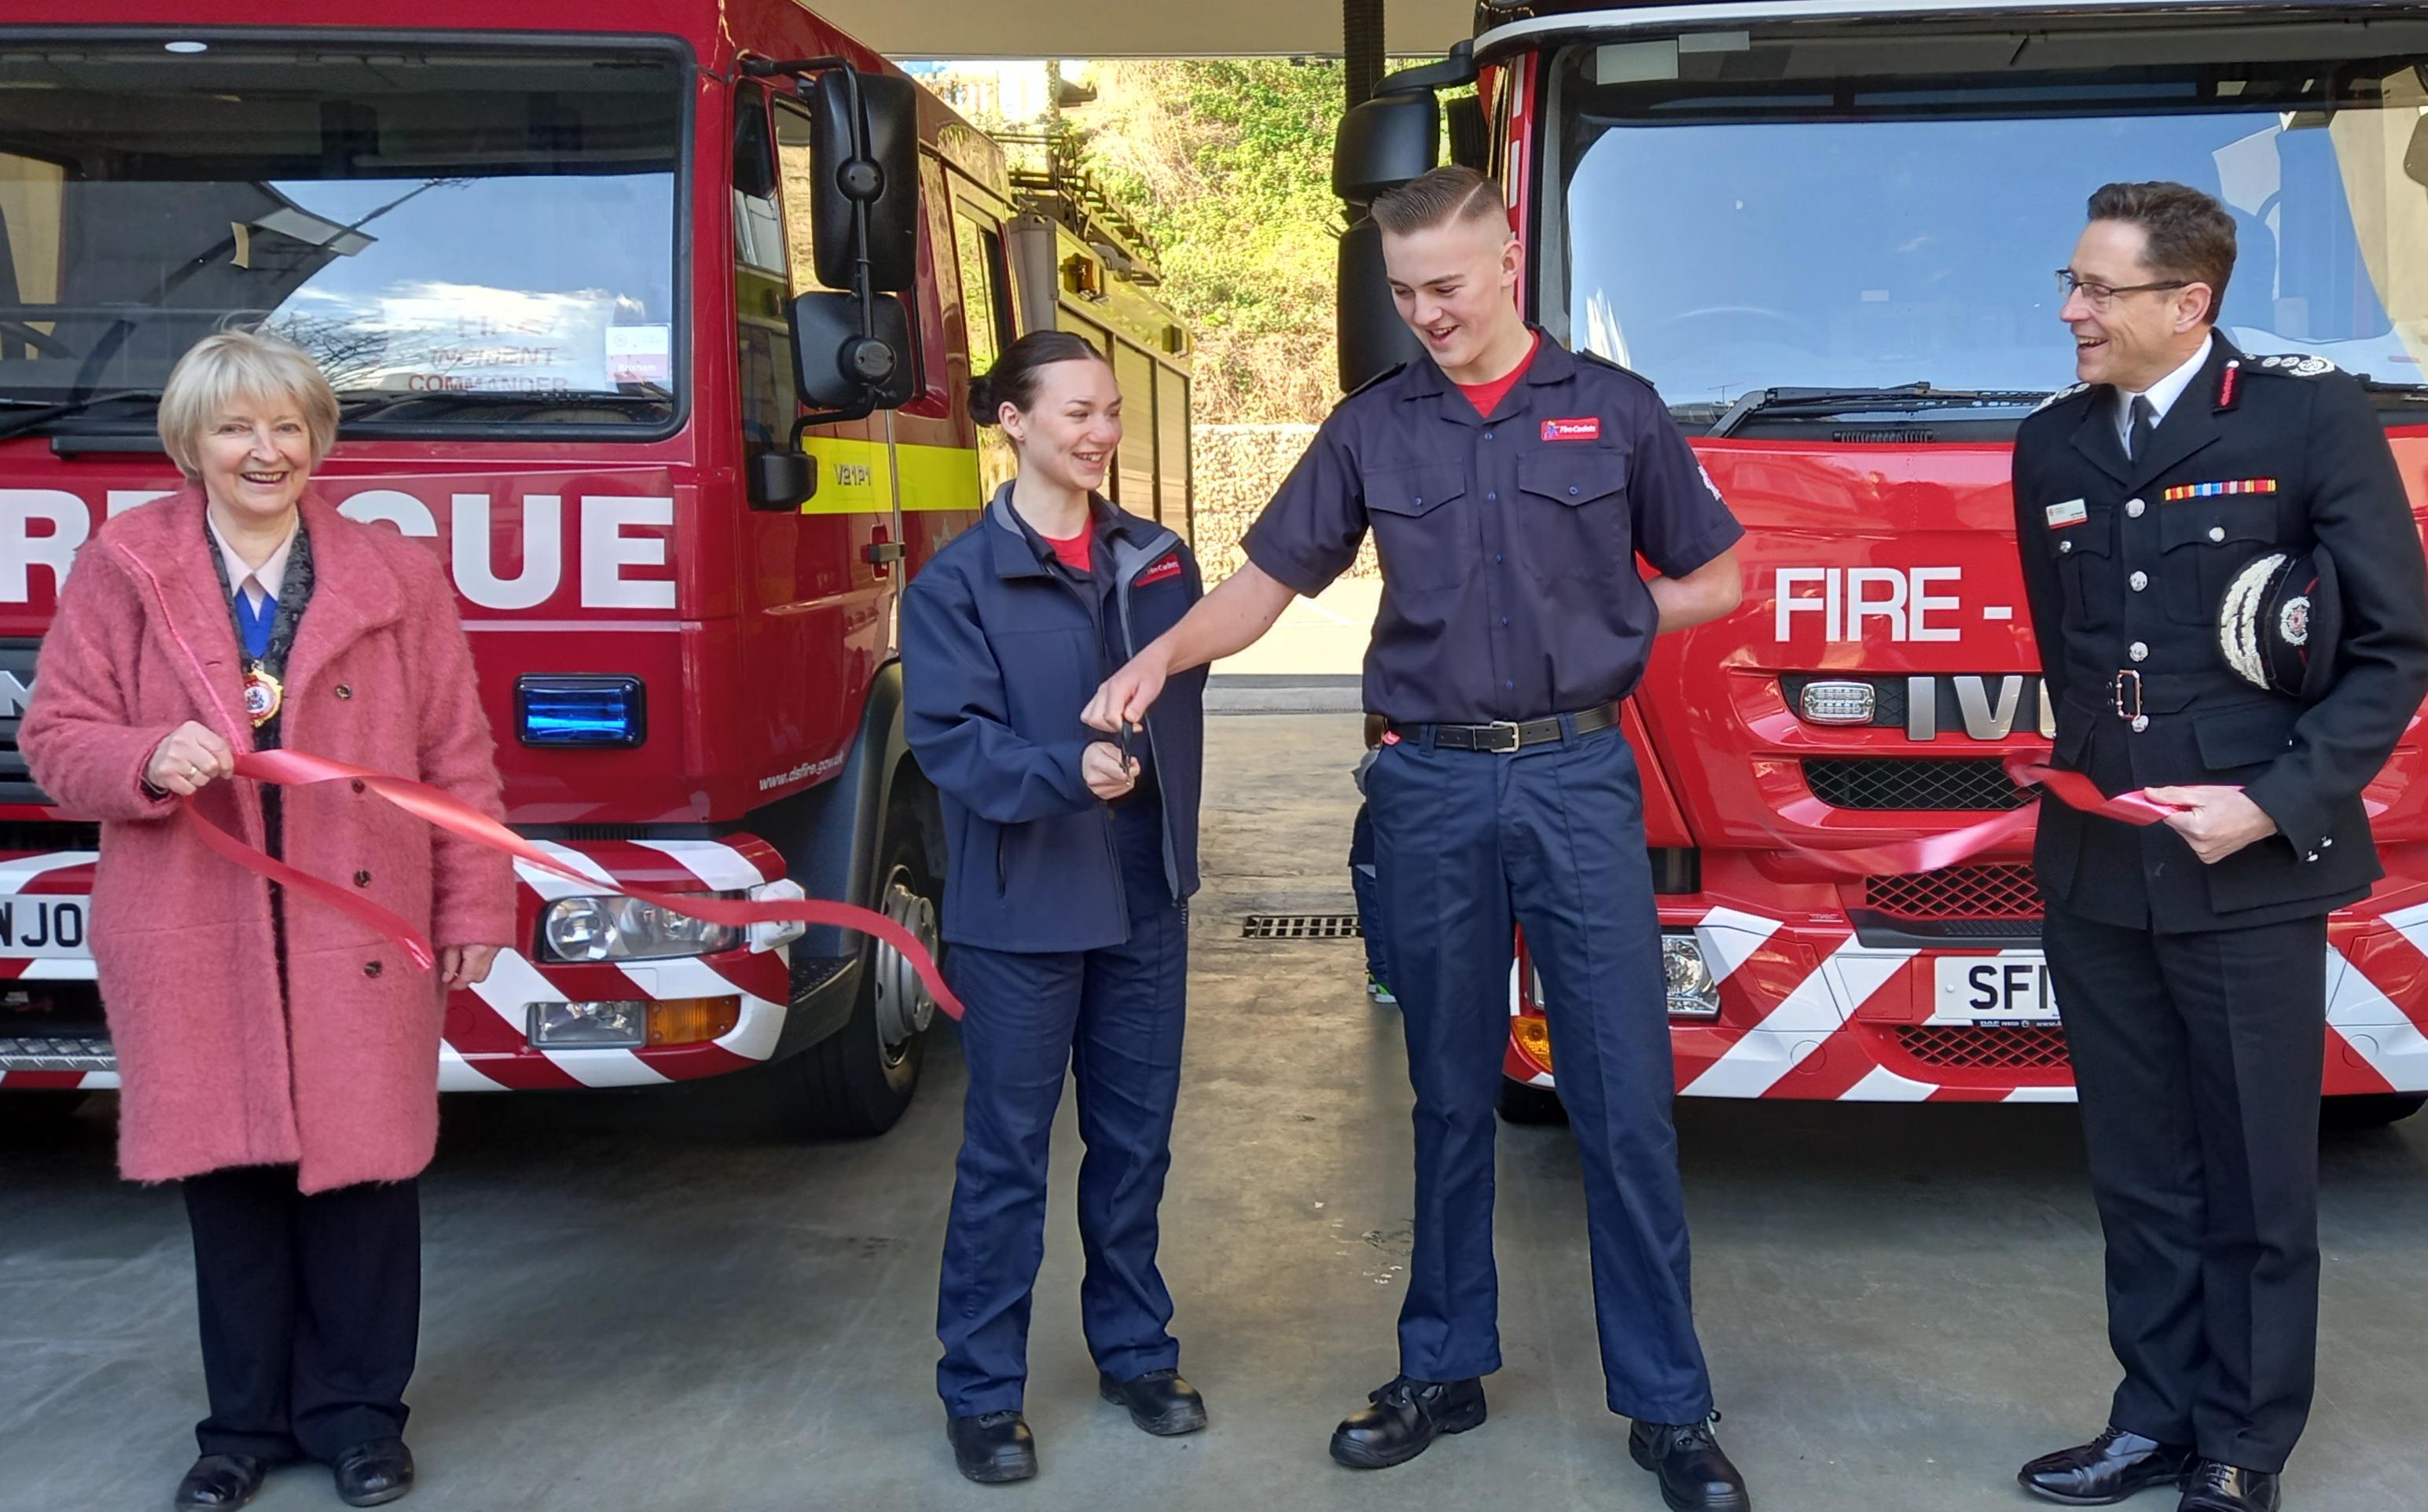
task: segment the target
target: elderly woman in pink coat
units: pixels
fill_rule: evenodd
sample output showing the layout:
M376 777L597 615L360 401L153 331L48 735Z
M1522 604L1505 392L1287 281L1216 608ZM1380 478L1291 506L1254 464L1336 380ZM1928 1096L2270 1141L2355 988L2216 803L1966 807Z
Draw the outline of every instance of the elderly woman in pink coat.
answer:
M388 529L348 521L306 486L335 439L338 407L320 371L295 347L254 334L207 337L177 364L159 405L160 436L189 482L182 492L114 518L81 550L44 646L20 743L37 779L65 809L102 821L90 933L122 1080L120 1161L128 1179L181 1182L194 1239L207 1416L196 1429L201 1456L176 1492L179 1508L234 1508L252 1499L271 1465L309 1457L332 1467L339 1497L358 1507L396 1500L413 1484L402 1397L415 1362L420 1282L417 1177L434 1155L442 990L479 982L514 932L515 893L508 861L438 832L348 782L281 790L232 777L237 754L278 745L419 780L500 816L500 781L452 590L431 551ZM179 809L189 801L200 817L419 924L439 948L439 973L421 972L396 944L336 910L293 896L207 851Z

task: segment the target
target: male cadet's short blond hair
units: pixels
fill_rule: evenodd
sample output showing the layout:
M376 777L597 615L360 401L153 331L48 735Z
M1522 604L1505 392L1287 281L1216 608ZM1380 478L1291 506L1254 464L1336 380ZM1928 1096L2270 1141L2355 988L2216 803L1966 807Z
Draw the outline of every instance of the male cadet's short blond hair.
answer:
M1505 227L1507 213L1497 186L1484 174L1469 167L1446 165L1379 195L1369 207L1372 219L1383 231L1395 235L1406 235L1454 222L1472 222L1490 217L1500 218Z
M180 358L171 373L157 409L157 431L169 454L189 480L199 480L199 445L205 432L235 400L291 401L307 425L313 467L324 459L336 439L339 413L336 398L320 367L302 349L279 337L232 329L202 338Z

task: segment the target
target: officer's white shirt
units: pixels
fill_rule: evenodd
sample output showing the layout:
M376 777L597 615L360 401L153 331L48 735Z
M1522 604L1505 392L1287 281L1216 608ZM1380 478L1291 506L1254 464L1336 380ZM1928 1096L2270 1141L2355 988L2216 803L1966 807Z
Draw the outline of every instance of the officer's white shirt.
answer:
M275 601L279 596L300 518L292 516L286 534L277 549L257 568L248 567L224 537L206 510L206 525L222 557L232 600L236 593L242 592L255 607L265 600Z
M2167 414L2208 359L2214 345L2214 335L2207 336L2189 360L2140 395L2119 388L2115 420L2120 440L2129 445L2133 402L2137 398L2147 397L2154 410L2153 427L2162 423Z

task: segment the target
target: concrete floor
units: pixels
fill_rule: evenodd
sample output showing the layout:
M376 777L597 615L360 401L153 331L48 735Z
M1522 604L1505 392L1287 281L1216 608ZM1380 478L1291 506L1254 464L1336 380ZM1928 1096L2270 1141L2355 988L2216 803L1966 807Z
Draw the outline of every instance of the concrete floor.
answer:
M1045 1470L1026 1487L979 1489L953 1474L933 1394L933 1294L962 1078L948 1039L909 1119L881 1141L803 1149L768 1139L746 1080L634 1094L451 1099L442 1157L426 1184L427 1301L412 1437L425 1472L414 1507L653 1512L1015 1507L1645 1509L1660 1504L1601 1404L1575 1155L1563 1128L1503 1130L1499 1227L1507 1368L1489 1383L1493 1422L1391 1472L1341 1471L1323 1452L1332 1422L1389 1375L1409 1221L1407 1093L1394 1019L1363 1003L1354 943L1261 944L1235 938L1252 908L1343 910L1355 715L1215 719L1190 1039L1163 1246L1188 1374L1207 1393L1215 1426L1195 1439L1153 1441L1097 1401L1076 1319L1077 1255L1069 1188L1078 1151L1065 1107L1054 1224L1036 1312L1029 1405ZM2031 1506L2009 1479L2020 1460L2096 1428L2113 1378L2103 1342L2097 1239L2069 1108L1701 1104L1680 1105L1701 1323L1735 1453L1766 1512L1955 1512ZM165 1508L202 1407L186 1231L175 1194L115 1182L106 1104L42 1146L0 1146L0 1509ZM2288 1484L2301 1512L2387 1512L2428 1506L2420 1360L2428 1328L2428 1116L2395 1130L2331 1138L2324 1156L2326 1274L2318 1413ZM272 1511L336 1505L320 1471L278 1472L258 1505Z

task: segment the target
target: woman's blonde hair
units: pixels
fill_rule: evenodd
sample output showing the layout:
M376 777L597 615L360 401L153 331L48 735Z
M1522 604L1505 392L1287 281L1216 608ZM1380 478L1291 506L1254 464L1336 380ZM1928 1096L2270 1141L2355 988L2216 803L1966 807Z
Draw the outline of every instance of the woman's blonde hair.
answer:
M205 431L234 400L293 400L307 426L315 468L336 443L339 414L337 401L321 370L302 349L279 337L245 331L225 331L202 338L181 357L171 373L157 410L157 431L169 454L190 481L199 479L198 445Z

